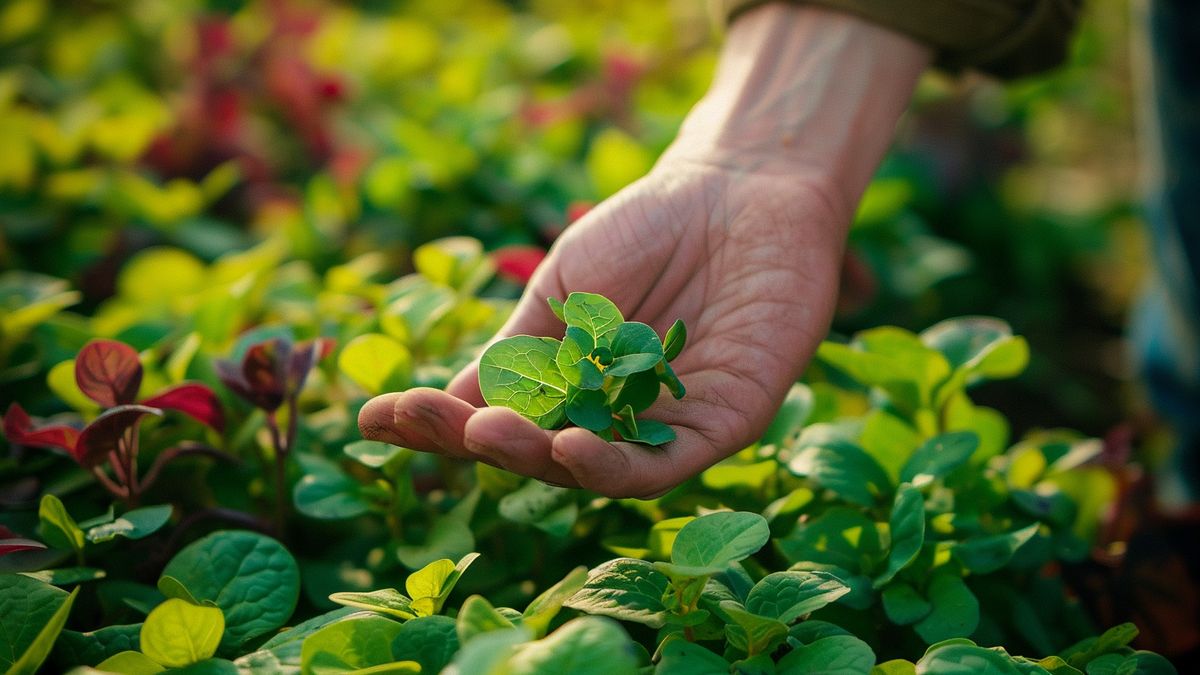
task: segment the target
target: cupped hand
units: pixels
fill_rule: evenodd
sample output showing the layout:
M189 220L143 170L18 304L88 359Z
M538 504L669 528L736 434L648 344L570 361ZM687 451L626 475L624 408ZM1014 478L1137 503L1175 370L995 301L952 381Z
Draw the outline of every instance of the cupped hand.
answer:
M610 298L629 320L646 322L661 335L679 317L688 325L688 345L672 364L688 392L678 402L664 392L644 416L670 424L677 439L659 448L604 440L582 427L547 432L508 408L483 406L475 363L456 376L445 392L421 388L374 398L359 416L362 435L419 450L481 461L558 485L586 488L613 497L654 498L754 441L762 433L827 330L835 304L847 221L827 187L791 172L729 167L686 160L664 160L647 176L594 209L564 232L536 273L498 338L519 334L560 337L565 329L546 304L546 297L564 298L572 291L596 292Z

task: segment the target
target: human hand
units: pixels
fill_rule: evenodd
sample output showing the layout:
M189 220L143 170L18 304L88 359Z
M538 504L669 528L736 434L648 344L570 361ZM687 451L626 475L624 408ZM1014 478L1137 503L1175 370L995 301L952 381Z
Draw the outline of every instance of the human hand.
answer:
M688 392L680 402L663 395L643 416L670 424L677 439L656 450L625 442L607 442L581 427L548 432L506 407L483 407L475 364L460 372L445 391L418 389L376 397L359 414L363 436L463 459L475 459L554 484L586 488L609 496L649 498L660 494L758 439L827 330L835 306L839 272L851 210L884 148L903 103L893 92L907 93L928 54L904 39L847 16L779 5L755 10L736 24L711 93L694 110L676 142L649 174L571 225L543 262L498 338L519 334L559 336L563 328L546 303L546 297L565 298L572 290L599 293L614 301L628 319L647 323L661 334L679 317L689 326L688 347L672 364ZM829 107L809 108L794 125L782 124L781 117L796 107L797 87L757 72L765 65L745 61L748 48L764 59L778 59L785 46L812 55L807 43L833 37L860 61L857 36L887 53L890 39L910 53L908 78L881 88L888 103L848 117L841 108L861 109L873 94L818 73L815 79ZM855 129L879 117L890 126L884 132L872 127L855 137ZM829 69L839 68L836 52L816 50ZM881 55L875 63L886 70L897 67ZM797 143L811 135L812 146Z

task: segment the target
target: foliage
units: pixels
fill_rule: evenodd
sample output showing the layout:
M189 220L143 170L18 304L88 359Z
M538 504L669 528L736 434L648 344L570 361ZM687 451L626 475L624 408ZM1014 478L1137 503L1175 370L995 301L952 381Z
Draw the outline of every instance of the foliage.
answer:
M567 326L564 340L523 335L502 339L489 346L479 358L479 386L487 404L509 407L546 429L558 429L568 421L610 440L617 438L648 445L662 445L675 439L674 431L662 422L634 418L657 400L661 383L679 400L686 391L669 363L682 351L686 338L686 327L679 320L667 331L665 345L651 327L640 322L625 322L618 308L608 299L595 294L574 292L563 302L552 297L548 301L552 310Z

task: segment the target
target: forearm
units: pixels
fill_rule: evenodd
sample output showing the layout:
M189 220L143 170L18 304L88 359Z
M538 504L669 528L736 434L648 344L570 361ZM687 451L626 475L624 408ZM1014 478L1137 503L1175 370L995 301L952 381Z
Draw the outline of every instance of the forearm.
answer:
M931 58L930 50L912 39L845 13L775 2L747 12L731 26L713 82L706 96L689 113L676 140L663 157L723 164L739 170L790 173L827 184L847 220L892 139L897 120L906 107L917 79Z

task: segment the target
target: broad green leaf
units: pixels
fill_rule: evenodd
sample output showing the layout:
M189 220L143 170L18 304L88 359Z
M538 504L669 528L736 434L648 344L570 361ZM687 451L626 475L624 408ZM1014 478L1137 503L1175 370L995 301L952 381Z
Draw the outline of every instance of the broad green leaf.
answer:
M558 613L565 602L581 590L588 581L588 568L581 566L575 568L564 578L540 594L528 605L523 613L524 618L522 624L530 630L536 639L544 636L549 627L550 623Z
M901 659L894 659L875 665L871 671L871 675L916 675L916 666L912 662Z
M664 358L668 361L672 361L680 354L686 343L687 337L687 330L683 320L676 320L668 330L663 341L663 352Z
M847 635L852 635L850 632L838 625L829 622L816 619L810 619L793 624L789 629L789 642L794 642L803 645L809 645L821 639L834 636Z
M238 666L256 664L260 671L272 672L272 667L279 671L284 666L289 666L293 669L297 669L301 666L302 654L302 646L307 637L327 626L341 621L358 619L377 615L364 611L358 611L348 607L341 607L335 610L324 613L281 631L262 644L257 651L239 658L237 662Z
M669 579L646 561L628 558L618 558L606 562L590 571L586 582L580 590L562 604L567 607L592 614L602 615L643 624L655 628L663 627L668 613L662 599L669 587Z
M607 401L607 395L602 390L572 389L567 396L566 413L569 420L576 425L595 432L599 432L610 428L613 424L613 417Z
M120 624L100 628L94 631L82 632L62 630L54 646L52 659L54 663L69 666L94 664L123 651L135 651L139 649L141 624Z
M612 335L611 349L614 359L611 365L603 373L610 377L624 377L634 373L653 369L663 358L663 346L658 336L650 326L639 322L626 322L619 325Z
M676 437L674 430L667 424L655 420L645 419L638 419L636 425L637 436L623 436L624 440L645 445L658 446L674 441Z
M771 617L788 624L835 601L850 592L850 588L832 575L813 571L782 571L769 574L753 586L746 599L746 609L758 615Z
M153 609L147 617L140 632L140 648L143 653L162 666L170 668L181 668L212 657L221 641L225 626L224 617L220 609L191 604L184 600L172 597Z
M544 639L520 645L508 659L506 672L516 675L548 675L552 673L569 673L573 675L634 675L638 671L633 642L617 622L606 618L589 616L576 618L565 623Z
M655 671L656 675L728 675L731 671L731 664L723 658L704 647L681 638L677 637L665 640L659 650L661 658Z
M597 346L609 346L612 338L611 333L615 332L624 321L622 314L612 302L600 295L581 292L572 292L564 303L563 318L567 325L581 328L591 335Z
M925 540L925 514L924 501L920 491L911 485L903 484L897 492L889 522L890 544L887 567L875 581L875 588L881 588L887 584L917 557Z
M371 506L362 493L362 485L344 472L338 464L321 456L304 454L297 457L306 474L293 486L292 500L298 512L308 517L325 520L334 520L351 518L370 512Z
M334 602L349 607L373 611L404 619L411 619L418 616L411 606L412 599L393 588L386 588L364 593L356 592L342 592L331 594L328 598Z
M1013 532L994 535L989 535L972 538L959 543L953 547L952 553L967 569L976 574L986 574L997 571L1007 565L1017 550L1035 536L1039 529L1039 524L1035 523Z
M564 303L556 297L548 297L547 300L549 306L553 314L561 321L565 322L565 310Z
M892 488L888 475L877 462L854 443L843 441L831 440L821 444L803 447L788 461L787 468L795 475L808 478L816 484L837 494L848 502L871 508L881 499L891 494Z
M1177 675L1177 671L1174 665L1164 657L1156 653L1145 651L1137 651L1132 654L1128 655L1116 669L1116 675Z
M876 603L876 595L871 578L862 574L857 574L847 569L834 565L825 564L809 561L802 561L792 565L790 570L795 571L823 573L832 577L848 587L849 591L838 599L837 603L852 609L863 610L868 609Z
M135 651L122 651L108 658L96 665L96 670L103 672L119 673L123 675L152 675L163 671L164 667L143 653Z
M443 675L499 675L507 672L505 661L516 652L518 646L529 641L531 637L528 631L522 627L515 627L490 631L477 636L469 643L463 643L448 667L443 671Z
M923 619L915 624L915 631L929 644L934 644L948 639L965 637L973 633L979 623L980 615L978 600L958 575L947 572L942 572L934 575L927 591L928 598L933 607L931 612Z
M696 567L724 567L733 562L739 561L758 551L769 540L770 532L767 521L758 514L746 512L715 512L700 517L688 523L681 529L674 542L671 554L672 562L677 565Z
M378 615L344 620L328 625L314 632L303 641L301 652L301 672L307 674L341 673L394 662L392 644L403 626L398 622ZM419 666L412 661L410 672L419 672Z
M917 449L901 469L900 480L921 487L936 479L941 478L968 461L979 445L978 435L970 431L944 433L930 439Z
M343 449L344 454L359 463L370 468L381 469L397 458L412 455L412 451L395 445L379 441L361 440L346 445Z
M67 511L60 499L53 494L45 493L42 498L39 507L39 533L43 541L51 547L69 551L78 552L82 551L85 543L85 535Z
M653 371L644 371L615 381L607 388L612 398L611 410L621 411L628 406L634 415L647 409L657 400L661 387L659 378Z
M584 329L574 326L568 326L555 357L559 370L566 382L575 387L587 390L599 390L604 382L604 377L597 364L590 357L595 347L594 338Z
M917 673L935 675L969 675L1017 675L1021 672L1011 657L1000 648L989 649L977 646L968 640L949 640L930 647L925 654L917 663Z
M796 383L792 387L761 439L761 445L773 445L777 447L789 447L799 436L814 407L814 396L811 388L802 383Z
M381 312L379 318L380 328L391 338L409 344L424 340L435 325L452 312L458 303L457 296L453 290L445 286L436 284L418 275L411 275L398 280L391 288L387 304Z
M110 522L91 527L86 532L86 539L92 543L99 543L121 537L134 540L143 538L159 530L169 521L173 511L173 507L167 504L136 509L126 513Z
M920 596L912 586L904 583L893 583L883 590L881 597L883 608L890 621L898 625L910 625L926 617L932 609L932 604L924 598Z
M414 661L421 665L421 673L439 673L452 659L459 648L459 644L455 619L444 616L426 616L407 621L402 625L392 643L392 658L400 660Z
M1134 640L1140 632L1133 623L1123 623L1108 629L1102 635L1085 639L1063 651L1061 654L1073 667L1082 668L1102 655L1124 648Z
M416 270L426 278L436 283L451 287L467 295L472 294L491 277L493 265L490 259L485 255L480 241L472 237L454 236L435 240L418 247L413 253L413 264Z
M479 367L479 382L483 397L489 405L509 407L545 429L555 429L562 425L566 417L565 412L567 385L555 361L560 343L555 339L526 336L515 336L495 343L487 349L481 357Z
M478 553L469 553L456 563L448 559L434 561L410 575L406 581L406 590L413 599L413 606L420 616L439 613L444 602L457 583L462 574L479 555Z
M877 408L869 412L864 420L861 434L857 439L860 446L878 462L892 480L898 481L902 467L922 441L920 436L910 423L882 408Z
M850 635L839 635L822 638L812 643L795 649L780 660L777 665L777 675L869 675L875 662L875 654L867 644L858 638Z
M705 470L701 475L701 481L706 487L716 490L726 490L740 488L755 490L763 489L769 480L776 475L779 465L774 459L770 459L749 464L727 461Z
M514 623L507 618L482 596L478 595L472 595L464 602L459 611L456 622L456 630L460 644L466 644L473 638L483 633L515 627Z
M108 574L103 570L87 567L70 567L44 570L36 572L25 572L21 574L45 583L57 586L71 586L82 583L104 579Z
M519 489L505 496L499 501L498 510L503 517L514 522L525 524L535 524L548 518L568 503L573 503L576 494L572 490L548 485L532 479L527 481Z
M752 657L761 653L770 653L787 638L788 630L786 624L778 619L749 612L742 608L739 603L731 601L720 602L720 608L729 621L724 628L730 646L743 652Z
M469 525L460 518L452 513L436 518L423 543L414 545L397 545L395 554L404 566L411 569L419 569L436 560L444 558L456 559L468 555L475 546L475 536Z
M290 553L277 541L263 535L246 531L221 531L209 535L187 546L168 563L162 574L179 580L201 601L213 601L224 612L225 632L221 645L222 652L232 652L248 640L276 629L284 624L292 615L299 596L299 570Z
M342 348L338 358L338 366L342 373L355 383L372 395L402 390L408 387L411 380L413 363L411 354L406 346L388 335L373 333L357 336Z
M832 507L812 520L799 524L792 534L776 542L781 551L793 563L804 561L835 565L857 573L871 570L882 549L876 523L858 510L845 507Z
M171 576L163 574L158 580L157 587L160 593L166 598L176 598L184 600L190 604L201 605L205 603L196 599L188 588L179 580ZM213 605L212 601L207 601L210 606Z
M37 671L50 652L66 622L78 592L78 587L69 594L62 590L22 575L2 574L0 578L0 638L0 669L10 675L31 675Z

